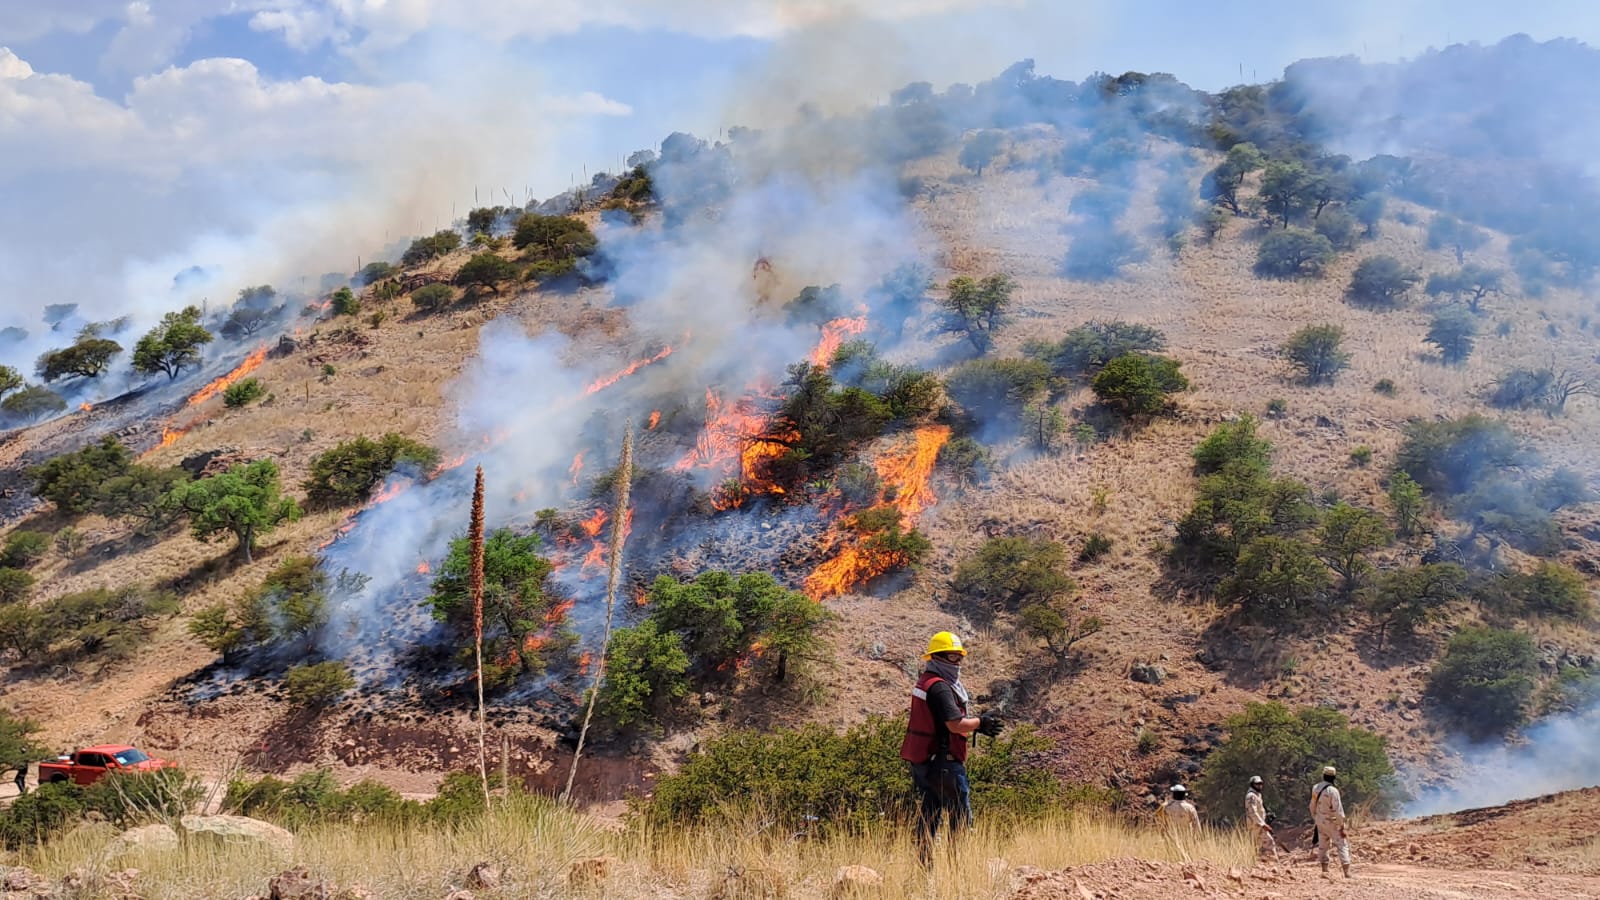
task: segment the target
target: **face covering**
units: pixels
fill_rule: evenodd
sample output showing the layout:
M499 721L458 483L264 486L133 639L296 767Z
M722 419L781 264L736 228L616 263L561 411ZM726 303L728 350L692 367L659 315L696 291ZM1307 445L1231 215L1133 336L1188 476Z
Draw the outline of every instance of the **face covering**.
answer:
M936 659L931 659L926 662L925 670L938 676L949 684L964 708L969 703L969 696L965 687L960 683L961 666Z

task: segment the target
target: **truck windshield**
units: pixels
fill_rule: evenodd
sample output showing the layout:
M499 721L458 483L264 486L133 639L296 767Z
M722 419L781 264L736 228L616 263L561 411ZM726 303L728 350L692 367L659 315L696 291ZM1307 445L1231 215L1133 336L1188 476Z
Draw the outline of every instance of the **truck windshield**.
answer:
M114 757L119 764L125 766L132 765L151 759L139 749L130 749L116 753Z

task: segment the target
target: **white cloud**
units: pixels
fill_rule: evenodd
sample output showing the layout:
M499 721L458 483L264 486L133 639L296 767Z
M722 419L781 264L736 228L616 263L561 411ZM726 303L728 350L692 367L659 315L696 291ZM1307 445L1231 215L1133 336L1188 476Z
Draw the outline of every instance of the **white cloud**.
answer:
M122 17L129 10L127 0L10 0L0 4L0 35L11 41L24 42L57 32L80 33L87 32L101 22Z

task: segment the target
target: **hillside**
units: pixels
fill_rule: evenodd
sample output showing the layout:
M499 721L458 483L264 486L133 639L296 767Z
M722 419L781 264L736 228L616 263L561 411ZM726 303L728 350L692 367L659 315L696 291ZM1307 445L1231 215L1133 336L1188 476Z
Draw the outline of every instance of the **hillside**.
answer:
M491 527L543 535L551 593L492 663L514 671L490 691L488 741L495 761L543 793L563 785L604 616L604 529L624 426L636 432L638 462L619 626L641 622L651 581L717 569L766 571L832 610L817 659L795 678L748 642L680 698L657 698L660 728L603 728L590 738L578 796L611 814L696 748L733 728L852 724L899 711L929 633L949 629L967 638L973 695L1054 741L1044 763L1065 782L1115 788L1134 811L1171 780L1192 780L1226 736L1223 722L1258 700L1337 710L1379 736L1411 788L1434 788L1466 775L1459 719L1427 696L1429 676L1453 634L1483 622L1528 636L1535 656L1517 713L1561 713L1564 686L1593 674L1600 646L1591 611L1600 553L1591 497L1600 406L1581 392L1560 412L1490 409L1484 393L1516 367L1588 370L1600 351L1585 268L1550 252L1565 277L1527 275L1525 237L1483 225L1481 244L1460 251L1432 233L1443 213L1393 185L1371 236L1352 238L1317 277L1258 276L1258 249L1287 223L1314 228L1309 199L1274 214L1264 166L1240 173L1240 215L1226 213L1208 240L1201 194L1226 150L1200 126L1220 102L1213 98L1180 130L1151 111L1177 87L1143 80L1070 117L1017 115L1005 96L1052 97L1029 67L1022 81L995 79L934 145L842 173L796 150L815 134L759 135L716 146L664 143L647 199L606 192L578 201L585 260L534 258L544 245L456 247L357 290L358 315L319 308L281 320L295 339L248 371L271 396L248 405L102 406L20 430L0 447L0 465L21 481L24 455L43 446L80 447L117 432L141 464L160 469L213 452L226 464L273 460L287 493L300 496L317 457L349 439L395 433L438 449L440 464L393 476L363 501L314 510L263 535L250 562L177 526L138 535L128 521L38 504L0 534L76 532L79 550L52 545L30 564L33 608L101 587L140 586L179 602L118 656L66 634L29 653L9 625L3 705L38 722L52 747L128 741L211 777L331 769L342 784L370 778L418 798L477 762L472 677L450 623L421 610L466 522L472 470L483 466ZM1560 540L1535 554L1494 502L1461 514L1468 492L1431 498L1421 533L1364 550L1362 598L1387 575L1444 559L1471 570L1404 641L1380 631L1365 603L1326 585L1279 617L1251 617L1252 594L1218 590L1237 560L1212 567L1174 562L1200 488L1191 451L1218 426L1258 418L1274 476L1298 480L1319 517L1342 501L1395 521L1387 490L1411 429L1478 412L1503 421L1538 453L1501 468L1534 480L1570 468L1583 490L1551 513ZM837 350L848 337L874 340L885 360L947 378L975 359L1020 358L1088 323L1117 320L1155 328L1190 384L1153 415L1118 414L1090 388L1093 372L1052 372L1025 403L951 403L882 422L824 463L786 453L798 440L771 425L800 391L784 369L807 359L845 379ZM955 589L961 567L995 537L1058 542L1075 589L1048 598L1068 618L1098 617L1103 627L1056 661L1011 607L991 608ZM304 635L221 658L188 631L193 615L249 597L290 557L369 579L343 595L329 588L329 614ZM1513 272L1475 315L1477 345L1456 365L1424 339L1450 298L1424 293L1425 278L1466 264ZM816 589L817 572L859 548L846 516L888 508L932 545L916 566L864 564L839 595ZM943 323L952 278L1013 279L1007 313L981 353ZM1542 558L1576 572L1582 601L1570 616L1495 606L1488 590L1502 574L1536 572ZM1281 348L1304 325L1342 327L1349 365L1328 385L1299 380ZM324 708L290 701L283 679L290 667L324 658L348 666L355 683ZM1354 304L1346 293L1362 261L1380 256L1419 276L1393 309ZM454 289L439 312L418 305L403 279L426 273L455 284L485 254L524 272ZM975 438L993 457L989 478L971 478L935 456L952 436ZM924 264L933 280L904 305L875 287L907 260ZM1036 442L1019 421L1030 406L1059 412L1060 432ZM1132 243L1096 259L1092 278L1071 265L1096 236ZM866 501L844 496L848 465L875 470ZM1174 179L1187 187L1177 241L1164 238ZM880 152L850 121L807 125ZM970 141L993 132L1004 148L973 166ZM1114 166L1075 158L1119 140ZM1079 556L1092 535L1111 542L1098 559ZM485 230L511 232L502 214Z

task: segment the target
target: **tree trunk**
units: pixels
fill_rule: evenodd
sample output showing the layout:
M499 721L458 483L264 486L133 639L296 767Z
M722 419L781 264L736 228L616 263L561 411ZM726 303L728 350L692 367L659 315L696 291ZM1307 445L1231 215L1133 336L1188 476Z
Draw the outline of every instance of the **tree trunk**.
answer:
M242 556L245 564L253 564L253 529L247 528L238 534L239 540L239 551Z

